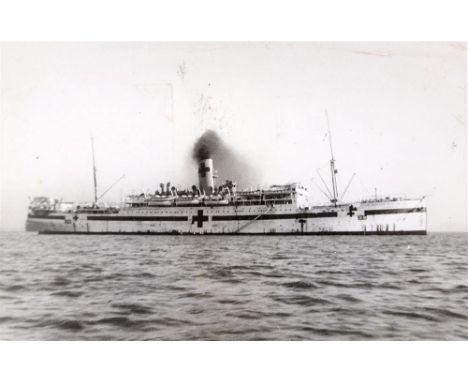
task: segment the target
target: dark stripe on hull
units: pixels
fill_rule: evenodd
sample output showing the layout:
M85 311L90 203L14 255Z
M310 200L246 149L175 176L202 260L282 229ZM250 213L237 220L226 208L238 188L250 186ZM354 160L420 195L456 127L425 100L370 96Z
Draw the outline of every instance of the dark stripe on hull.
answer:
M231 215L219 216L213 215L211 219L213 221L222 221L245 220L267 220L290 219L324 218L325 217L336 217L338 216L336 212L323 212L321 213L277 214L269 214L258 217L258 215ZM87 216L87 220L102 221L188 221L188 216Z
M384 231L380 232L367 232L365 233L361 231L337 231L303 232L305 233L297 232L251 233L205 233L201 234L189 232L91 232L59 231L43 231L37 232L40 234L77 235L161 235L174 235L197 236L211 235L212 236L244 236L248 235L253 236L331 236L331 235L335 236L344 235L348 236L352 235L357 236L384 236L407 235L427 235L427 231L423 230L415 230L411 231L396 231L388 232Z
M259 214L255 215L238 215L216 216L217 215L212 216L212 221L221 221L244 220L267 220L290 219L300 219L315 218L336 217L338 216L336 212L323 212L321 213L307 213L285 214L267 214L259 216Z
M102 221L188 221L188 216L87 216L87 220Z
M285 214L268 214L259 216L257 215L231 215L219 216L213 215L211 218L212 221L225 221L258 220L304 219L313 218L321 218L336 217L338 216L337 212L322 212L320 213L307 213ZM188 216L117 216L88 216L85 218L89 221L172 221L188 221ZM393 214L410 213L425 212L426 208L422 208L399 209L371 210L364 211L365 216L374 215ZM57 215L53 216L30 216L31 219L47 219L60 220L65 219L65 216L61 215Z
M367 216L370 215L394 214L409 213L426 212L426 208L422 207L417 208L397 209L392 209L372 210L366 210L363 214Z

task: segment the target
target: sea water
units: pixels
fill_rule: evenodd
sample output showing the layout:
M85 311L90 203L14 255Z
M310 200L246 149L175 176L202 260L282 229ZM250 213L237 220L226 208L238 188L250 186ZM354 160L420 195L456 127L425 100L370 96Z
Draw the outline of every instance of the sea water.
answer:
M0 340L468 340L468 233L430 233L426 236L127 236L41 235L23 232L2 232L0 236Z

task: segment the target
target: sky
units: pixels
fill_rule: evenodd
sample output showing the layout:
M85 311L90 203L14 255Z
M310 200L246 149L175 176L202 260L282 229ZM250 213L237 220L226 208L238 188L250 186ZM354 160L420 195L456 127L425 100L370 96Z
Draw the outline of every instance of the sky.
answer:
M328 113L338 176L338 189L343 191L354 172L355 177L342 201L354 201L374 195L428 196L428 230L433 231L467 231L467 225L467 96L466 44L459 43L172 43L0 43L0 230L23 229L30 196L49 196L68 201L91 201L93 197L92 161L90 135L94 136L99 195L125 173L125 178L104 196L103 202L119 202L126 194L145 191L152 192L164 181L185 189L196 182L196 167L191 157L193 144L208 129L215 130L256 176L257 182L252 187L296 181L303 183L309 188L314 205L328 202L319 189L318 169L328 183L330 154L326 117ZM229 178L229 174L219 174L221 178Z

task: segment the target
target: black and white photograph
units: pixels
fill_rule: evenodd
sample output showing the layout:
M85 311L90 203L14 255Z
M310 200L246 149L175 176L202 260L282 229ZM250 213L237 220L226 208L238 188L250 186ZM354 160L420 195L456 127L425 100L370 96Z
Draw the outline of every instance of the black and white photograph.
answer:
M195 343L240 345L251 350L261 342L276 354L294 344L315 344L318 353L330 344L465 343L468 339L467 43L462 41L389 41L217 40L214 30L212 40L128 39L13 40L0 42L0 341L5 345L34 344L82 344L95 351L99 346L150 343L168 349L186 350ZM138 345L143 358L151 354Z
M454 43L21 43L2 45L2 230L1 285L2 311L0 337L4 339L59 340L409 340L426 339L449 340L468 339L468 309L466 207L466 44Z

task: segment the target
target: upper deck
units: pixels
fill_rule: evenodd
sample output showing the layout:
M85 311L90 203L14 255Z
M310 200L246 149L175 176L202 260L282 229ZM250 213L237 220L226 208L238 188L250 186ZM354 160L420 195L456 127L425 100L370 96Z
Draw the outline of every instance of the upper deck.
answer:
M293 205L299 208L304 208L308 206L308 196L307 189L298 183L293 183L282 185L274 185L264 189L259 188L254 190L249 190L237 191L231 187L229 188L220 187L211 194L207 195L201 193L196 189L189 191L179 191L176 189L172 189L168 192L150 194L130 195L125 202L130 207L138 208L143 207L175 207L179 206L183 207L192 206L242 206L265 205Z

